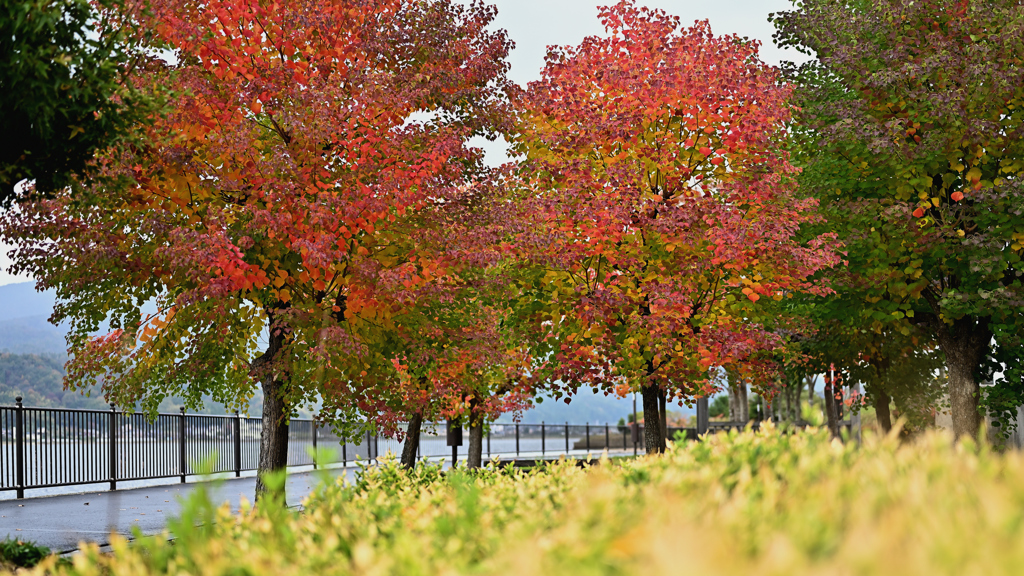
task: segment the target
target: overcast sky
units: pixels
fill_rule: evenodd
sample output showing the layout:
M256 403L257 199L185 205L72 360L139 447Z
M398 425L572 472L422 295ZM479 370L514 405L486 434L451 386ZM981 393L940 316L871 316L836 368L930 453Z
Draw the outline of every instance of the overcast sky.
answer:
M602 34L603 30L597 18L598 6L614 4L611 0L491 0L498 8L497 27L506 29L516 46L510 57L512 79L521 84L538 79L548 45L577 45L585 36ZM789 0L637 0L637 4L664 10L671 15L679 16L683 24L687 26L698 20L709 20L714 34L734 34L760 40L762 44L762 59L770 64L778 65L781 60L798 59L801 55L791 52L785 53L775 48L771 39L774 27L767 21L769 13L789 10L793 6Z
M490 0L499 10L495 26L507 30L516 47L510 56L512 79L521 84L537 79L544 63L544 56L549 45L577 45L585 36L603 33L597 17L597 6L615 3L610 0ZM736 34L760 40L762 59L768 63L776 66L783 60L802 60L802 56L791 51L784 53L774 46L771 39L774 27L767 21L768 13L792 9L790 0L638 0L637 4L662 9L670 14L680 16L685 26L697 20L709 20L714 34ZM11 262L7 256L8 247L3 245L0 249L0 285L28 280L28 277L13 277L6 271ZM488 163L500 163L504 158L502 145L482 142L488 151Z

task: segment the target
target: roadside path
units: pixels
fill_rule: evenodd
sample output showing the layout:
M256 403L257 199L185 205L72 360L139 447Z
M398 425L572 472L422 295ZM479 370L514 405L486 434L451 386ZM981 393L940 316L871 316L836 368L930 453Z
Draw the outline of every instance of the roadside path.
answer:
M160 534L166 527L168 518L179 516L182 498L201 487L208 489L211 501L217 504L228 502L233 512L237 512L242 498L252 503L256 477L252 475L246 477L221 479L211 482L196 482L128 488L111 491L93 491L16 499L0 500L0 538L24 539L49 548L58 554L77 550L81 541L108 544L112 532L129 537L133 527L139 527L144 535ZM313 490L324 472L335 478L343 475L350 481L354 481L358 466L353 463L345 467L329 467L319 472L297 471L289 474L286 487L287 505L296 506ZM566 454L521 453L520 460L531 463L535 460L556 460ZM566 456L586 459L599 457L600 451L573 450ZM612 450L612 456L631 455L631 451ZM441 467L448 468L448 463L444 462Z
M252 476L207 482L163 485L112 491L90 492L0 501L0 540L5 537L28 540L60 553L77 549L81 541L108 543L111 531L129 537L133 527L139 527L144 535L158 534L165 529L168 518L178 516L182 498L201 487L207 487L214 503L230 503L232 510L237 512L242 497L252 503L256 478ZM311 472L289 473L286 488L288 505L298 505L317 485L320 477ZM355 477L356 466L345 468L330 468L326 471L335 478L343 474L353 481Z

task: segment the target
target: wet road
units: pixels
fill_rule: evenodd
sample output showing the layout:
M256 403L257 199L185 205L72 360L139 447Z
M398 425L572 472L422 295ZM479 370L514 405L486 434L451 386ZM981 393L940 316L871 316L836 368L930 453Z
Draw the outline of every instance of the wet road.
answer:
M144 487L112 491L92 492L0 501L0 539L6 537L28 540L57 552L64 552L77 549L80 541L107 543L112 531L129 537L134 526L147 535L159 533L165 529L168 518L179 515L182 497L203 486L210 491L211 500L217 504L229 502L233 511L237 511L242 498L252 503L256 477L244 477L217 481ZM289 505L297 505L316 487L320 477L310 472L289 474L286 490ZM333 478L345 474L352 481L357 467L334 468L327 471Z
M167 484L123 489L112 491L95 491L4 500L0 500L0 540L6 537L28 540L61 553L76 550L82 541L106 544L112 532L130 537L133 527L138 527L144 535L158 534L165 529L168 519L179 515L182 498L201 487L209 490L211 500L216 504L229 503L233 512L237 511L243 498L251 503L255 488L255 476L217 480L213 482L195 482L184 484ZM317 472L296 472L289 474L286 490L288 505L297 506L317 485L323 472L335 477L343 475L353 482L359 466L350 463L345 469L339 466ZM522 460L557 459L562 455L536 452L520 454ZM574 449L569 455L578 458L598 457L599 453ZM630 451L612 450L612 456L630 455ZM448 468L446 461L441 467Z

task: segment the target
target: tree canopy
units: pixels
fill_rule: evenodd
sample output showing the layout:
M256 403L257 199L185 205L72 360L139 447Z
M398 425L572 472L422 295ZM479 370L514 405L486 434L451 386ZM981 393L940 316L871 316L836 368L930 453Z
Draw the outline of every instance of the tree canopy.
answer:
M753 358L756 351L782 346L782 339L756 322L756 303L763 297L778 300L795 291L828 292L811 279L815 272L838 262L828 234L802 243L795 238L801 224L815 221L814 200L795 196L795 171L781 146L786 137L789 89L781 84L778 72L759 61L757 44L734 36L714 36L706 21L684 29L677 18L622 1L599 12L607 35L587 38L577 47L551 49L540 80L529 85L517 144L531 177L530 202L540 224L521 241L524 253L540 270L524 294L528 301L524 313L535 322L548 350L550 378L561 380L567 393L584 384L607 389L624 386L643 392L645 422L659 422L659 398L686 399L710 393L710 368ZM646 426L647 446L664 447L659 426Z
M993 345L1004 353L1020 349L1022 288L1020 262L1024 224L1021 211L1024 144L1022 137L1024 8L1016 1L828 2L813 0L774 17L779 45L797 47L817 58L788 72L796 88L799 159L805 168L800 184L822 203L826 216L847 247L850 273L878 330L903 318L927 328L944 354L949 374L949 393L955 432L975 435L979 426L979 382ZM1008 362L1006 386L1020 390L1019 362ZM1024 397L1017 393L1012 401L1019 405Z

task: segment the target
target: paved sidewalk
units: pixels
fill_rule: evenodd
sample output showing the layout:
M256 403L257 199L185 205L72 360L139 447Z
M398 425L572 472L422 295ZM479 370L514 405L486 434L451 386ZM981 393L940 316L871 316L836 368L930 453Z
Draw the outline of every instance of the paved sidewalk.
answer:
M49 548L56 552L67 552L78 548L80 540L106 544L112 531L129 537L132 527L139 527L145 535L160 533L166 527L167 519L178 515L180 508L180 499L203 485L210 489L211 499L217 503L229 502L233 511L237 511L242 497L252 503L255 486L255 476L222 480L212 483L173 484L102 492L92 492L0 501L0 539L7 537L27 540ZM288 505L297 505L311 492L318 482L318 476L311 472L289 474L286 488ZM353 481L356 467L340 468L326 470L334 477L344 474Z
M117 490L34 497L17 500L0 500L0 539L7 537L28 540L60 553L76 550L81 541L108 543L111 531L130 537L132 527L139 527L144 535L158 534L165 529L168 518L179 515L180 499L201 486L209 488L212 501L218 504L229 502L233 511L237 511L242 497L252 503L255 487L255 476L224 479L213 482L195 482L184 484L170 484ZM317 485L320 476L315 472L296 472L289 474L286 489L288 505L297 506ZM518 458L524 461L556 460L564 454L522 452ZM338 467L325 469L333 478L344 474L352 482L359 467L351 464L346 468ZM567 456L577 458L599 458L600 451L574 450ZM631 451L613 450L611 456L633 455ZM443 462L442 467L448 469L448 462ZM431 457L434 463L441 458Z

